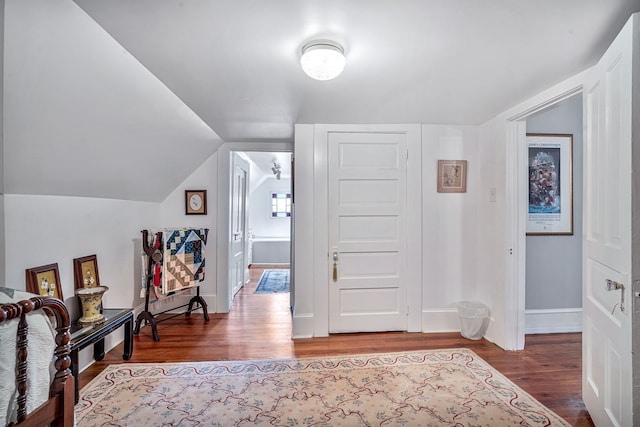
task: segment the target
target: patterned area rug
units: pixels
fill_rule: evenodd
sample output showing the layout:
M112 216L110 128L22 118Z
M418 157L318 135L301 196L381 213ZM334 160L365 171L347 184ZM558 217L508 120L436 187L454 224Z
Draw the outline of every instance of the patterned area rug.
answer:
M79 402L75 407L77 426L249 426L437 426L444 425L467 426L569 426L566 422L512 383L471 351L466 349L445 350L330 357L309 359L148 364L119 364L110 366L82 389Z
M276 293L289 292L290 288L289 269L268 269L263 272L255 293Z

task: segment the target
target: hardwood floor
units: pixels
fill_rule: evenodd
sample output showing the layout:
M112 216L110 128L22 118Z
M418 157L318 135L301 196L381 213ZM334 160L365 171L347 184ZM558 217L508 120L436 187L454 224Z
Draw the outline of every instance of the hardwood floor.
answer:
M519 386L574 426L594 426L581 398L581 333L564 334L530 335L526 337L525 350L517 352L505 351L484 339L476 341L467 340L458 333L444 333L430 334L397 332L385 333L342 334L319 338L291 340L291 315L289 307L289 294L255 294L254 291L264 268L251 268L251 281L237 294L232 310L225 314L210 314L210 322L205 322L202 315L180 316L157 325L161 341L153 341L149 327L142 328L139 335L134 337L134 350L131 362L165 362L286 358L346 354L404 351L427 349L465 347L472 350ZM83 387L109 364L122 363L123 344L121 344L106 355L102 361L94 363L79 375L79 386Z

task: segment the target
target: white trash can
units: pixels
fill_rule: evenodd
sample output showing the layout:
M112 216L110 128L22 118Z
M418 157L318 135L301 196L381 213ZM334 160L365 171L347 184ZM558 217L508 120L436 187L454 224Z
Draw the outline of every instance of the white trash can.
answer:
M489 323L489 310L487 306L479 302L471 301L461 301L457 303L458 314L460 318L461 334L463 337L471 340L480 340L484 335Z

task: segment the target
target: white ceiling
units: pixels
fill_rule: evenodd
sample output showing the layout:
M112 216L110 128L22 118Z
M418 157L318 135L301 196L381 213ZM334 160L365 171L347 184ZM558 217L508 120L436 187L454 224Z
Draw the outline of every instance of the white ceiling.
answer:
M461 0L275 0L74 0L87 13L209 125L224 141L269 140L292 140L294 123L389 123L480 124L521 101L593 65L632 13L640 10L640 0L497 0L483 1ZM342 76L332 81L319 82L304 76L298 64L301 46L314 38L329 38L344 44L348 63Z
M291 170L291 153L283 152L244 152L245 156L252 162L254 167L252 168L251 173L253 174L269 176L273 176L273 173L271 169L275 162L280 168L281 174L281 178L291 178L292 175Z
M35 194L98 197L144 201L162 201L226 141L292 141L294 123L413 123L477 125L594 64L633 12L640 11L640 0L244 0L4 0L3 169L5 194ZM314 38L330 38L344 45L348 62L344 73L333 81L318 82L304 75L299 65L300 47Z

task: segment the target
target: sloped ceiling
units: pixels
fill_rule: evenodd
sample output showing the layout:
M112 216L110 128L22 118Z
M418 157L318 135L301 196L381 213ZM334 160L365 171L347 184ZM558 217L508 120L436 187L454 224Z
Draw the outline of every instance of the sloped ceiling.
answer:
M6 0L5 13L4 136L4 193L9 194L34 194L80 196L145 201L161 201L214 152L222 142L218 135L169 89L77 6L69 0Z
M274 174L272 168L275 162L280 168L281 173L280 177L284 180L290 180L292 176L291 166L291 153L279 152L245 152L241 154L250 162L251 171L250 172L250 192L254 191L265 181L270 178L274 178Z
M6 0L5 26L4 135L5 193L58 194L160 201L219 147L221 141L291 141L294 123L388 123L479 124L535 94L593 65L632 13L640 10L640 0L484 0L348 0ZM344 44L348 63L344 73L335 80L320 83L305 76L298 65L301 46L314 38L330 38Z
M593 65L633 12L640 10L640 0L483 0L276 0L75 0L80 6L199 115L226 141L266 139L292 140L294 123L387 123L480 124L533 95ZM344 44L348 63L343 74L333 81L317 82L304 75L299 65L300 47L315 38L329 38Z

